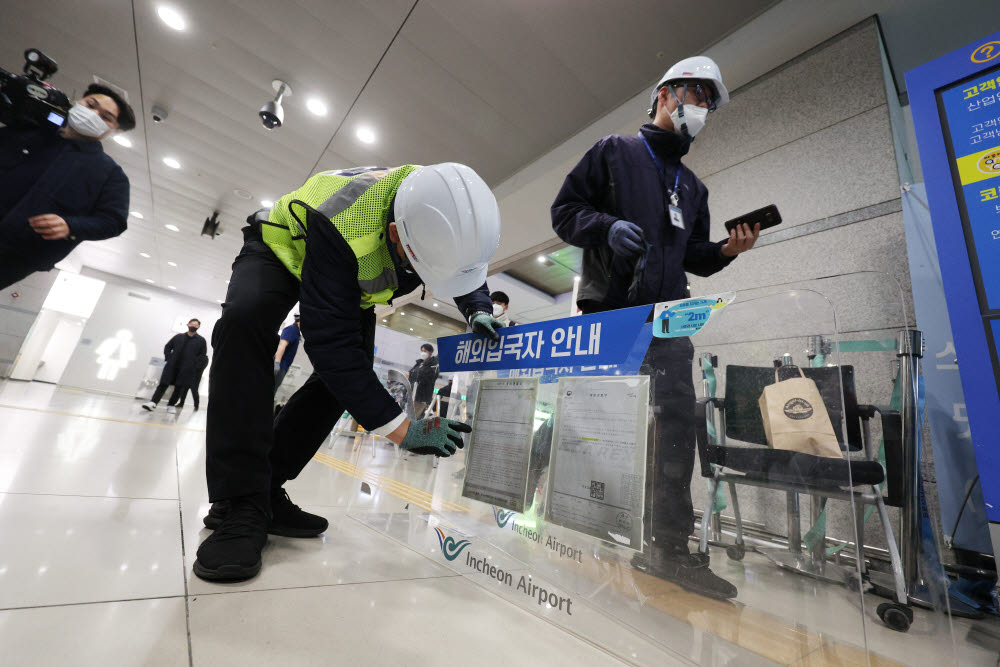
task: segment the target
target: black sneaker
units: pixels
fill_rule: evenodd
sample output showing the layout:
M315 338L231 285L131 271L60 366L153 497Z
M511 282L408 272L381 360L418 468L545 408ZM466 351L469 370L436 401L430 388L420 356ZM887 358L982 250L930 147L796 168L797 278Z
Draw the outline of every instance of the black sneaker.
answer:
M653 550L650 561L649 574L676 584L689 591L718 600L725 600L737 597L738 591L734 585L714 574L709 568L709 557L704 554L679 554Z
M228 501L229 511L211 535L203 541L197 552L197 558L193 566L194 573L201 578L210 581L242 581L252 578L258 574L262 566L261 552L267 541L268 516L265 496L258 495L241 497Z
M280 489L271 496L272 518L268 526L268 533L279 536L305 538L315 537L323 533L328 527L328 521L323 517L305 512L292 503L286 491ZM213 503L208 513L203 520L205 526L216 530L222 523L230 511L230 504L227 500Z
M268 531L272 535L301 538L315 537L325 532L329 524L325 518L304 511L292 502L287 492L282 488L272 493L271 498L271 504L272 516Z

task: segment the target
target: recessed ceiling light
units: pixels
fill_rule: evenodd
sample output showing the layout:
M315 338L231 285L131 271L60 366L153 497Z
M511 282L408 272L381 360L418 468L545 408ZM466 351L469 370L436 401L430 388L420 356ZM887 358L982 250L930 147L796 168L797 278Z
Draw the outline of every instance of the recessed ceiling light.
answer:
M171 224L166 224L163 226L169 230L174 232L178 232L179 228L175 225Z
M163 163L167 166L174 169L179 169L181 166L180 162L176 159L172 157L163 157Z
M144 281L150 284L155 284L155 281L147 278L147 279Z
M172 261L167 261L168 265L172 267L176 267L177 265L177 263Z
M405 316L405 312L400 311L400 315L403 316Z
M307 100L307 109L316 116L324 116L327 114L328 110L327 106L321 99L313 97Z
M237 188L232 191L239 198L248 200L252 199L251 193L245 190Z
M273 207L274 203L272 200L266 199L262 199L260 202L261 205L266 208L270 208Z
M546 263L547 259L545 255L539 255L536 260L540 263Z
M186 30L186 21L184 17L178 10L171 6L167 5L160 5L157 9L157 14L162 21L169 27L178 31Z
M387 322L388 320L384 318L383 317L382 322Z
M428 321L428 325L433 326L434 323L432 321Z
M439 305L437 302L434 302L432 306L436 308L440 306Z
M144 258L150 258L151 256L151 255L145 252L139 252L140 256Z
M172 290L176 290L176 287L171 285L167 285L168 289Z
M133 144L131 140L125 135L118 134L113 136L113 140L120 145L127 148L131 148Z
M144 219L144 215L141 212L137 211L131 211L130 214L133 217L140 220Z
M376 138L374 130L366 126L361 126L356 131L357 138L364 143L371 144L375 142Z
M410 331L414 331L414 330L411 326L409 329Z

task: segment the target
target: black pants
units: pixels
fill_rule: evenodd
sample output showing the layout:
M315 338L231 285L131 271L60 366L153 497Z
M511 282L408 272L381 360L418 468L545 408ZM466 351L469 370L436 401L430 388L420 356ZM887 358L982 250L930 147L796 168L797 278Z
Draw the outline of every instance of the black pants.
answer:
M188 390L191 392L193 399L195 411L199 408L200 403L200 399L197 385L189 387L182 387L180 390L180 395L179 399L176 403L177 407L182 408L184 405ZM172 395L170 405L174 404L174 398Z
M277 416L273 417L274 374L273 359L278 343L278 327L299 298L300 284L261 240L257 228L244 228L245 244L235 261L222 316L213 331L212 342L214 353L210 372L206 469L209 495L212 502L244 495L266 493L298 475L328 436L344 410L315 372L291 398ZM362 337L370 359L374 360L375 309L365 309L361 316Z
M24 261L23 253L4 248L0 248L0 289L4 289L22 280L38 270L33 263Z
M168 402L169 407L177 405L179 400L181 405L183 405L183 397L187 389L185 386L173 384L174 389ZM151 400L154 403L158 404L168 388L173 383L161 381L154 391Z
M655 421L654 439L647 453L647 467L644 520L644 540L673 552L688 552L688 539L694 528L694 521L691 485L696 450L695 421L696 396L693 383L693 344L686 338L653 338L644 359L642 373L651 375L651 396ZM586 314L608 310L599 303L589 302L580 305Z

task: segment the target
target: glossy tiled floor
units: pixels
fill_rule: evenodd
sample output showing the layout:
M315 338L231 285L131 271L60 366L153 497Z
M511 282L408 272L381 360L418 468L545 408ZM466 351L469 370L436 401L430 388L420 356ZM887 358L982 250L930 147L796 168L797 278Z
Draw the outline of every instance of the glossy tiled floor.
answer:
M296 502L330 519L331 527L320 540L270 539L263 575L243 584L211 585L192 576L191 566L198 543L206 534L200 520L208 505L204 482L204 413L143 413L136 401L10 381L0 391L0 665L58 665L213 665L323 665L542 664L613 665L622 663L585 642L496 597L445 568L348 517L344 511L348 491L357 491L358 482L328 467L312 463L292 489Z
M704 603L702 598L656 587L639 577L613 584L641 589L649 601L641 621L670 634L673 657L641 636L657 634L636 623L636 634L609 624L598 605L579 606L575 634L512 603L504 593L481 585L393 533L391 522L410 503L423 504L419 489L432 485L441 497L457 497L461 459L443 462L435 471L427 459L386 459L385 467L372 467L372 494L359 493L358 475L345 467L352 445L344 438L322 452L288 488L296 503L331 520L330 530L316 540L270 539L262 574L248 583L220 585L203 582L190 572L196 547L206 534L200 521L208 506L204 480L204 413L148 414L135 401L43 385L8 382L0 390L0 665L269 665L624 665L586 640L611 645L634 664L818 665L865 664L865 653L856 649L867 641L878 664L996 664L996 654L968 643L956 648L917 625L905 638L874 623L854 620L874 613L847 593L775 571L753 553L738 567L713 557L713 569L740 586L740 604ZM957 620L955 636L971 630Z

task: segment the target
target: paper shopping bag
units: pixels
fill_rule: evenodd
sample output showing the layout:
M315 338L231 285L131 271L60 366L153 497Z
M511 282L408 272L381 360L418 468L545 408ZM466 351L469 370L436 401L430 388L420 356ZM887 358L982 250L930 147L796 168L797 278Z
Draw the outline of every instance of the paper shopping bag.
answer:
M799 377L779 381L777 368L775 374L776 383L765 387L759 400L760 409L768 445L775 449L790 450L823 457L842 458L841 450L828 413L820 393L814 381L805 377L801 370L796 367Z

